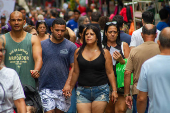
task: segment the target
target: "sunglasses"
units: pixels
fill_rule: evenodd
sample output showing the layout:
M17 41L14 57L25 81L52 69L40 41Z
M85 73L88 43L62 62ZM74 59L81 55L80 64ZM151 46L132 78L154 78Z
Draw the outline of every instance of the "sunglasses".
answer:
M45 20L38 20L38 22L45 22Z
M111 21L113 22L107 22L106 25L108 25L112 24L116 25L118 23L115 21Z

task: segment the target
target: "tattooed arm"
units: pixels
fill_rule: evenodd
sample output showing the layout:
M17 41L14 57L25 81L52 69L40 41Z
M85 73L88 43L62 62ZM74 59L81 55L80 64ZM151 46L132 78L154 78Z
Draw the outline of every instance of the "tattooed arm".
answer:
M0 42L2 42L2 46L5 48L6 42L5 35L0 35Z

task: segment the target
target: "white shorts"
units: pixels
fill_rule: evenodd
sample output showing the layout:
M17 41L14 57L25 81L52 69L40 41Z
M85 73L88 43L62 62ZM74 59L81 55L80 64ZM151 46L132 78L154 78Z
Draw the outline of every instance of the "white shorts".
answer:
M39 92L41 99L42 105L45 113L46 112L52 110L56 108L62 111L67 112L69 109L71 105L71 98L66 99L63 94L63 91L61 90L56 90L44 89Z

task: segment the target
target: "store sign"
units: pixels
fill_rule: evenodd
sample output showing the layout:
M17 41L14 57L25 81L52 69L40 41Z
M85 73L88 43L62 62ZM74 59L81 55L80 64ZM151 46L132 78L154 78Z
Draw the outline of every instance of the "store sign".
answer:
M6 22L7 24L10 14L14 11L15 1L16 0L0 0L0 17L2 15L6 16Z

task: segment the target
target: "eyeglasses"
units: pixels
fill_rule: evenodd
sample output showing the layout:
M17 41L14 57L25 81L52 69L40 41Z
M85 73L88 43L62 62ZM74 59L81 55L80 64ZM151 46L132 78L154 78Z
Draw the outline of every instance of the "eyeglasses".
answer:
M4 55L6 51L6 50L7 49L0 49L0 53L1 51Z
M107 22L106 25L115 24L116 26L117 22L115 21L111 21L113 22Z

